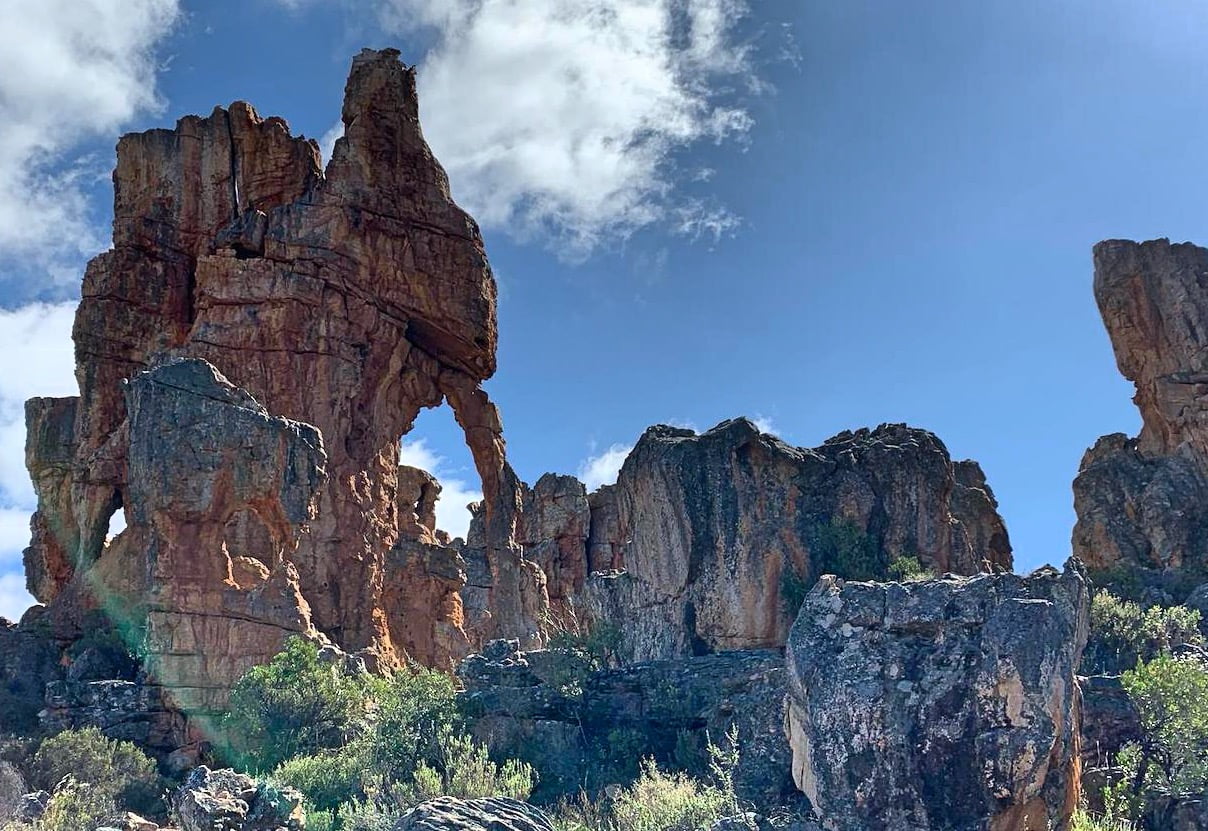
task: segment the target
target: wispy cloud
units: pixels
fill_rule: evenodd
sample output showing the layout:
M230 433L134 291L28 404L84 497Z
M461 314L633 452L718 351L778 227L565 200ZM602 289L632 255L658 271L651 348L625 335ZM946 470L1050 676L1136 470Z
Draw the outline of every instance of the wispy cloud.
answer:
M471 516L466 506L483 498L482 492L451 471L446 470L447 460L429 447L426 440L421 438L416 440L403 440L400 444L400 463L425 470L440 481L442 488L441 494L436 506L437 527L456 537L466 538Z
M84 140L111 135L138 112L157 108L155 46L171 29L180 14L178 0L9 0L0 33L0 264L17 273L36 272L48 284L68 285L78 279L82 260L106 245L106 232L91 220L88 190L109 170L110 160L78 155L78 147Z
M456 198L483 224L527 238L543 238L566 259L582 259L601 243L622 239L641 228L657 224L687 236L716 238L733 231L740 221L721 204L683 191L684 183L700 183L699 171L676 166L679 152L698 143L742 140L753 123L740 98L761 86L735 28L748 12L744 0L346 0L346 6L362 14L366 5L376 6L381 26L388 31L432 35L435 44L419 63L423 131L450 175ZM295 9L302 0L277 0Z
M603 485L615 483L621 468L629 454L633 449L633 445L618 444L612 445L598 455L590 456L581 463L578 470L578 477L584 484L589 492L597 489Z

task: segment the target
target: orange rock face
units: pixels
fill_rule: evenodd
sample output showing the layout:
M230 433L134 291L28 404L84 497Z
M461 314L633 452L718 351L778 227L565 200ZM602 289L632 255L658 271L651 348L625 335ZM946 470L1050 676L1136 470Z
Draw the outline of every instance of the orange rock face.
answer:
M31 589L64 627L84 608L118 596L145 640L154 673L193 705L208 710L242 670L273 655L288 632L304 633L387 664L409 657L444 666L470 647L459 591L466 581L462 559L432 527L435 491L398 464L398 445L421 409L448 402L463 427L484 487L492 594L472 636L504 634L532 640L545 599L543 578L514 540L520 486L506 461L500 416L479 385L495 371L496 289L477 226L450 198L447 179L420 130L414 73L393 50L365 50L353 60L342 113L345 131L324 171L315 141L292 136L283 119L263 119L245 102L180 120L175 128L125 136L118 144L113 248L88 264L74 330L80 398L31 401L29 461L40 499L28 556ZM210 378L170 409L145 407L175 383L173 373ZM106 542L110 518L122 506L130 529Z
M1163 239L1143 242L1109 240L1094 246L1094 292L1121 373L1136 386L1135 402L1142 418L1142 429L1136 439L1117 434L1102 437L1085 454L1073 486L1077 521L1073 533L1073 552L1095 570L1136 568L1202 570L1208 567L1208 282L1208 249Z

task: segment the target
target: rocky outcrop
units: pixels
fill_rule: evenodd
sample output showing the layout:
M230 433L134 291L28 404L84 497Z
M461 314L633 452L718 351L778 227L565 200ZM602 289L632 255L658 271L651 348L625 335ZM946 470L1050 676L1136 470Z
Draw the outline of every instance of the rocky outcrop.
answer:
M1103 768L1114 764L1116 755L1124 745L1141 739L1141 726L1138 712L1117 676L1099 675L1079 678L1079 685L1081 692L1081 749L1084 769Z
M28 735L36 729L46 685L63 678L63 668L60 662L60 649L37 622L41 610L32 610L26 614L26 626L18 626L0 617L0 734Z
M1074 486L1077 521L1073 534L1074 553L1095 570L1142 567L1158 569L1183 568L1208 569L1208 349L1208 250L1163 239L1141 243L1115 239L1099 243L1094 250L1094 292L1122 374L1134 384L1143 428L1136 439L1117 434L1102 437L1084 456Z
M500 415L479 385L495 371L496 289L477 226L450 198L446 176L425 142L419 124L414 72L391 50L365 50L353 60L342 113L345 128L324 171L315 141L293 136L281 118L263 118L244 102L180 120L174 128L124 136L116 149L114 247L88 264L74 328L79 398L33 399L27 407L27 461L39 499L26 559L29 588L48 607L49 624L62 643L81 636L88 613L100 607L142 648L151 680L168 688L172 706L203 713L221 705L227 686L247 668L268 659L291 632L325 640L386 667L410 659L449 667L476 639L499 633L534 641L548 604L542 569L524 559L515 524L523 489L506 462ZM398 445L421 409L448 403L463 428L483 483L481 565L490 576L480 612L468 627L460 592L467 580L461 555L433 525L438 485L421 471L398 466ZM123 508L129 527L109 540L110 518Z
M787 730L793 751L793 776L830 830L843 831L890 829L986 829L990 831L1039 831L1066 828L1079 794L1078 690L1074 674L1087 636L1088 600L1087 581L1075 563L1061 573L1048 567L1026 577L1009 574L885 584L844 582L827 576L810 591L791 633L787 650L789 698Z
M290 831L303 831L305 824L301 794L290 788L280 788L260 783L248 776L231 770L213 770L202 766L191 771L182 784L170 797L171 807L182 831L276 831L281 828Z
M501 797L462 799L451 797L440 797L420 804L401 817L394 825L392 831L447 831L454 829L461 831L554 831L551 822L542 811L525 803L513 799Z
M722 650L782 647L803 592L823 572L885 578L889 562L899 557L917 557L931 571L967 574L1011 567L1011 547L992 492L976 462L953 462L943 444L930 432L895 424L840 434L816 449L796 448L760 431L747 419L736 419L702 433L661 425L647 429L622 467L617 483L590 495L572 478L547 476L525 492L518 528L528 556L544 569L552 608L569 628L595 621L613 621L622 628L623 654L634 660L660 659ZM465 554L472 565L485 534L472 526Z
M185 717L170 707L163 687L137 681L121 680L73 681L62 680L49 683L46 689L45 706L39 717L42 730L49 735L69 729L97 728L109 739L132 742L156 756L172 772L182 772L181 767L192 767L196 762L197 754L178 750L186 740L187 726Z
M637 761L645 756L703 777L708 774L707 740L726 746L728 730L736 730L741 756L734 777L740 797L760 806L782 805L796 794L790 775L790 752L783 736L784 658L775 651L733 651L695 658L637 664L611 669L596 669L583 654L556 649L521 652L515 642L494 641L481 654L468 657L457 670L466 687L461 703L471 716L472 732L499 758L521 758L541 771L535 797L546 802L626 781L637 773Z

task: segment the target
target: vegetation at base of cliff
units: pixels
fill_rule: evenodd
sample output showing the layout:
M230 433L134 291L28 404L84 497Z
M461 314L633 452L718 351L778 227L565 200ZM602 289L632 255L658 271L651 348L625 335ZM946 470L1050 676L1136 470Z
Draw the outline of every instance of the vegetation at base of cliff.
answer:
M92 798L112 801L143 814L159 813L162 808L163 781L157 772L155 762L132 743L106 738L96 726L77 730L67 730L44 740L29 762L28 771L29 783L35 788L54 792L69 777L78 785L91 790Z
M554 824L558 831L676 831L707 828L720 819L741 813L742 809L734 789L733 771L738 761L737 734L728 733L726 750L709 742L710 766L710 781L702 782L680 773L664 771L650 758L640 760L638 777L629 787L618 789L612 797L600 802L593 802L582 795L577 801L566 801L555 810Z
M1201 616L1199 611L1182 606L1142 608L1138 603L1122 599L1107 590L1099 590L1093 596L1091 606L1090 637L1083 655L1082 672L1086 674L1116 673L1136 667L1139 661L1148 661L1183 646L1204 646L1204 638L1200 630Z
M424 800L443 795L463 797L504 796L526 800L537 782L533 767L514 759L498 764L468 735L452 678L437 671L410 667L383 679L340 662L324 660L314 643L293 637L270 663L250 670L237 683L224 721L226 755L236 767L299 790L319 829L375 828L376 818L395 816Z
M889 565L886 555L877 543L856 523L849 519L833 517L829 523L817 525L809 536L809 546L815 575L833 574L845 579L859 581L884 579Z
M223 720L224 755L242 770L265 772L292 758L346 745L363 726L369 702L370 676L348 673L334 663L322 661L315 645L299 637L290 637L282 651L267 664L252 668L237 683L232 691L229 710Z
M1074 814L1068 831L1136 831L1136 825L1126 820L1108 817L1098 817L1083 809L1078 809Z
M130 810L151 817L162 817L167 809L162 798L168 784L158 775L154 761L132 743L110 739L94 727L76 730L67 730L43 740L33 753L3 765L23 776L30 789L46 791L49 795L45 810L39 818L31 823L9 822L2 826L3 831L76 831L95 827L120 811Z
M1105 790L1105 803L1109 817L1144 822L1148 827L1161 828L1168 827L1166 814L1174 800L1200 797L1208 793L1208 660L1203 657L1162 655L1123 674L1121 680L1140 717L1143 739L1125 746L1116 757L1117 779Z
M1208 582L1208 568L1191 565L1173 569L1142 568L1130 562L1113 568L1093 570L1089 575L1095 585L1124 600L1135 602L1143 606L1161 605L1170 606L1183 602L1195 588Z
M792 564L786 562L781 573L780 584L780 599L784 610L790 617L795 619L805 599L810 587L809 582L793 568Z

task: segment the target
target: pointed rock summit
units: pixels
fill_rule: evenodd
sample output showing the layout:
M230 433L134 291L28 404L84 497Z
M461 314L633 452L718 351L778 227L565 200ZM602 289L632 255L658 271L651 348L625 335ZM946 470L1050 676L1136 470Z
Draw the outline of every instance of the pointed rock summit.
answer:
M407 658L450 667L481 633L466 630L460 593L466 577L459 554L416 523L433 521L422 484L398 462L399 444L420 410L448 402L463 428L485 488L486 562L494 577L482 631L532 640L544 599L544 578L512 539L518 484L506 462L500 416L479 385L496 370L496 287L476 223L450 197L447 177L422 136L413 70L390 50L364 50L353 61L342 112L345 131L324 171L315 141L293 136L281 118L262 118L246 102L179 120L175 128L124 136L117 146L114 246L88 264L74 330L79 398L31 400L27 457L40 499L26 560L30 587L64 641L77 635L92 608L122 617L150 657L149 670L184 705L211 712L240 673L274 655L290 632L303 633L388 665ZM107 540L111 517L124 508L130 528Z

